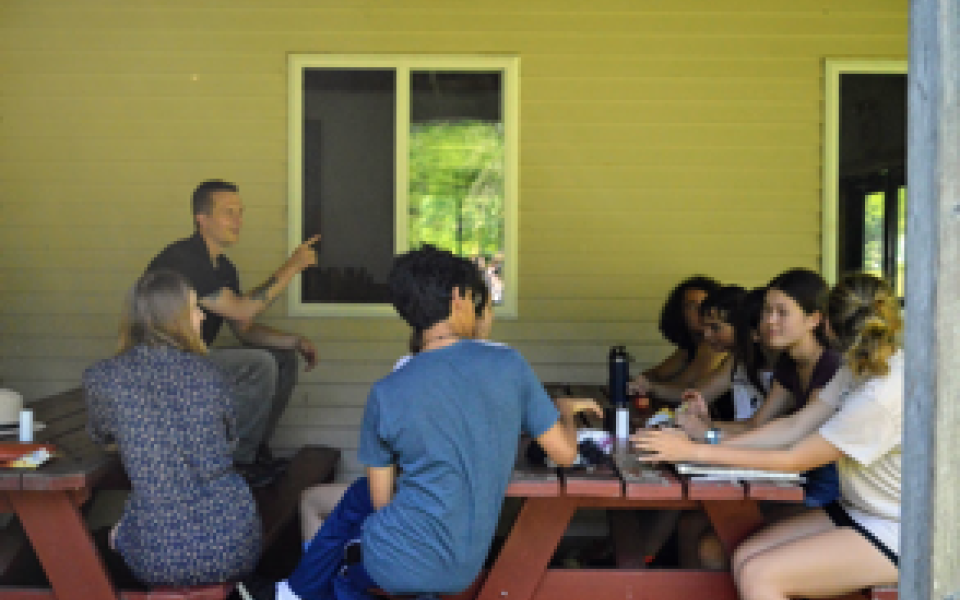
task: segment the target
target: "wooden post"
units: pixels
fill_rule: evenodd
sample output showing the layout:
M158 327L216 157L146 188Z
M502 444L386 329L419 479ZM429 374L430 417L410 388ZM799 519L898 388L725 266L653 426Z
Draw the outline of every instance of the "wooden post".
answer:
M960 344L960 100L958 96L960 61L960 9L956 0L911 0L910 12L908 88L908 197L907 222L905 434L903 457L900 599L960 600L960 477Z

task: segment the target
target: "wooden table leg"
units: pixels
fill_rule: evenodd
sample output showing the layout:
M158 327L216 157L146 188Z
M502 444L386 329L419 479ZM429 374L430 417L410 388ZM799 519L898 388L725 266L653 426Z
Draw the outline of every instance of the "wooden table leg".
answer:
M716 501L704 500L703 507L726 552L731 556L734 549L747 537L755 532L763 526L764 520L756 501L751 499L736 500L729 500Z
M577 508L577 498L561 496L555 497L527 498L511 531L478 596L478 600L526 600L531 599L545 573L551 559Z
M642 569L646 567L644 552L644 544L645 538L641 532L640 518L636 511L622 510L607 510L607 520L614 548L615 561L618 568L623 569Z
M35 550L58 600L116 600L117 596L109 580L105 566L96 549L92 538L86 528L78 507L72 500L69 491L54 491L8 490L6 494Z

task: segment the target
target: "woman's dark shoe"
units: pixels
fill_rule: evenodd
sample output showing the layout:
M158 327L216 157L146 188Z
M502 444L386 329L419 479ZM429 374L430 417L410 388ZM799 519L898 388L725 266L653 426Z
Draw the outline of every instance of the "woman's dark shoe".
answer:
M265 467L279 475L285 472L290 462L288 458L281 458L275 457L267 444L260 444L255 459L255 464Z
M246 481L251 488L258 488L267 486L275 480L278 474L273 470L256 463L236 463L234 466L236 470Z

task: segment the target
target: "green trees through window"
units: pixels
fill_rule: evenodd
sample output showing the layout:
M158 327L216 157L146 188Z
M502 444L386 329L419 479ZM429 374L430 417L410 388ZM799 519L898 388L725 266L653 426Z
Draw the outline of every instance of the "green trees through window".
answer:
M470 120L412 123L409 142L409 240L411 247L429 243L467 257L484 256L490 258L504 249L504 136L502 124Z

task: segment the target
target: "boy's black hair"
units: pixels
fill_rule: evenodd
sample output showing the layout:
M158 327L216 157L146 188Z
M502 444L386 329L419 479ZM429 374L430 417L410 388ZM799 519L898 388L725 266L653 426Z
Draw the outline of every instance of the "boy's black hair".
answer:
M765 364L765 356L759 342L755 341L752 334L758 329L763 315L763 310L767 288L762 286L748 291L744 296L738 310L734 313L732 322L735 332L735 358L738 364L743 364L748 378L758 391L766 391L760 376L760 369L773 366Z
M736 285L720 286L708 295L700 305L700 311L701 315L706 315L714 310L723 322L733 325L733 316L740 306L747 292L743 287Z
M698 344L688 329L683 317L683 302L685 292L690 289L699 289L709 294L721 286L712 278L700 275L695 275L680 282L670 293L662 309L659 322L659 329L665 339L689 353L692 359Z
M475 275L472 282L468 287L473 293L473 298L474 308L477 319L481 318L488 300L489 294L489 289L482 275L479 270L473 262L469 261L473 268ZM408 343L408 347L410 354L418 354L423 348L422 330L413 329Z
M388 277L388 282L393 306L404 320L413 328L416 335L450 316L450 305L455 287L464 294L473 288L477 275L477 268L468 260L425 243L419 248L400 255L395 258Z

